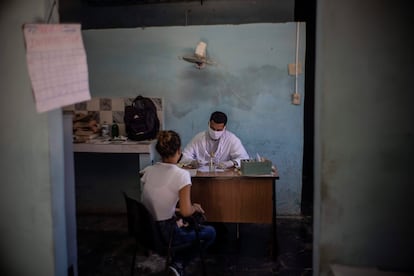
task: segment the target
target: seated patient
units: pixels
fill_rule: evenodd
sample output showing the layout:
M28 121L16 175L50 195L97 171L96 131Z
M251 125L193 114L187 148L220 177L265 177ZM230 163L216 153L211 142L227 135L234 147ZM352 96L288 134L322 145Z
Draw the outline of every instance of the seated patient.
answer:
M189 172L180 168L176 165L181 155L181 140L179 135L175 131L160 131L157 137L156 150L160 155L162 161L146 168L142 171L143 175L141 179L143 186L143 192L142 196L143 204L147 207L154 217L163 237L165 242L168 242L172 227L175 228L173 240L173 245L188 243L196 240L196 232L181 220L176 221L175 213L179 212L181 216L186 217L190 216L196 212L205 213L200 204L191 202L191 178ZM191 254L185 254L173 256L172 265L170 268L176 275L181 275L180 272L184 271L185 265L197 254L198 250L192 250ZM199 232L199 236L203 243L204 249L211 245L215 239L216 235L215 229L211 226L205 225L201 225ZM176 209L177 203L179 204L179 209Z

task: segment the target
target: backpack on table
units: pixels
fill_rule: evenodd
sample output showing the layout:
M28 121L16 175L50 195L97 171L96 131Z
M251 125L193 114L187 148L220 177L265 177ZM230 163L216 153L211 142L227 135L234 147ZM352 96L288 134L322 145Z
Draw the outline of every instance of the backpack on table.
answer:
M126 133L128 138L132 140L139 141L155 139L158 133L160 127L160 123L159 119L157 115L157 110L155 105L153 101L149 98L138 95L133 101L131 105L125 107L124 117L125 127Z

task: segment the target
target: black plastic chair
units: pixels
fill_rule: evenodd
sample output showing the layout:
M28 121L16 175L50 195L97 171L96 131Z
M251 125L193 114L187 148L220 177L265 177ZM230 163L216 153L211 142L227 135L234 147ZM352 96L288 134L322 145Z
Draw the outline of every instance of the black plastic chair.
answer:
M201 243L199 239L194 243L183 244L178 246L172 246L172 238L174 233L170 233L170 239L168 243L163 242L160 232L151 214L145 206L140 202L130 197L123 191L123 194L126 204L128 223L128 231L130 235L134 237L136 242L131 267L131 276L134 275L135 267L136 255L139 248L141 246L147 251L147 255L153 252L166 257L165 272L167 276L173 255L180 251L189 250L193 250L198 247L202 266L202 274L206 276L203 254L201 247ZM196 232L197 236L198 238L198 232Z

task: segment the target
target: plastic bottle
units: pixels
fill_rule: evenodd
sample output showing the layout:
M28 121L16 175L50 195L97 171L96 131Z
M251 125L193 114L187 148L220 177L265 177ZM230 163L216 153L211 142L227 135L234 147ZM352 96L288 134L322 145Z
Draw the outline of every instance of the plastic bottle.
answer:
M101 133L102 137L108 137L109 131L109 126L106 122L105 120L103 124L102 123Z
M111 128L111 134L112 138L118 137L119 135L119 129L118 125L114 120Z
M209 166L209 170L210 172L214 172L215 170L214 157L214 153L213 151L210 155Z

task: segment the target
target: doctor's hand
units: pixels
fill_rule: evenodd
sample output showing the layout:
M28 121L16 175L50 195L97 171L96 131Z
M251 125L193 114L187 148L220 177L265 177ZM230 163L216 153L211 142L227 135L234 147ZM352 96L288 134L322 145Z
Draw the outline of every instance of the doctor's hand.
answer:
M230 168L234 166L234 165L233 161L229 160L229 161L220 162L218 165L218 168L223 169Z

